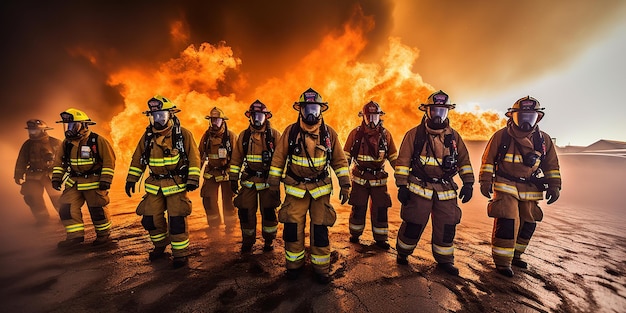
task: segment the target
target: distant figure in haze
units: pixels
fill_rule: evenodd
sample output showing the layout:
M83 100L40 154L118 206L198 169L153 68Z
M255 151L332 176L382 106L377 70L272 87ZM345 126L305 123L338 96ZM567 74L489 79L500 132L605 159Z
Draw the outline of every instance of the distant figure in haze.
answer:
M272 197L267 181L273 154L276 146L276 142L280 137L280 132L271 127L269 120L273 115L261 101L257 100L250 105L249 110L244 113L249 120L249 127L240 133L234 147L229 172L232 192L238 194L234 200L234 204L238 209L242 235L242 242L241 253L250 252L256 240L257 220L257 210L261 211L262 236L264 240L263 251L273 251L272 243L276 237L278 225L276 209L281 203L279 197ZM238 187L241 181L241 188Z
M412 254L431 215L432 215L432 253L439 267L449 274L456 276L460 273L454 265L454 250L453 241L455 237L456 225L460 223L462 213L457 201L457 184L452 180L458 173L463 184L458 196L464 204L471 199L473 192L474 175L468 151L460 134L449 126L448 111L454 108L456 104L451 104L448 95L441 90L430 95L426 104L421 104L419 109L425 112L421 123L407 132L402 141L395 169L396 184L399 188L398 199L401 203L401 217L403 221L399 230L396 245L398 254L397 263L408 264L407 256Z
M62 120L56 123L63 123L65 132L65 138L63 142L61 152L56 155L53 171L52 182L54 188L60 190L65 178L65 188L61 197L59 212L60 218L66 230L66 239L58 243L58 248L64 248L80 245L84 240L84 226L81 208L86 202L97 237L92 245L102 245L110 242L111 221L106 207L109 203L109 191L113 178L116 158L112 147L108 140L89 129L89 125L96 125L83 111L71 108L60 114Z
M538 200L543 200L543 191L546 191L547 204L551 204L559 198L561 186L561 179L558 160L554 145L549 135L538 128L537 123L545 116L539 102L534 98L527 96L516 101L506 114L509 119L506 127L496 132L489 141L483 154L479 180L481 193L489 199L494 192L494 197L488 204L488 215L494 218L492 241L492 255L498 273L511 278L514 274L510 264L526 269L527 265L521 258L536 228L536 222L542 220L544 214L538 205Z
M171 244L173 260L172 267L177 268L187 265L190 245L187 218L192 212L192 204L186 193L198 189L200 172L200 160L192 133L185 128L181 127L178 119L174 114L181 111L168 99L160 95L156 95L147 102L149 110L144 112L149 118L150 123L138 143L133 155L126 180L125 191L130 198L135 191L135 186L148 166L150 171L145 181L145 189L146 193L136 209L136 214L142 216L141 224L148 233L155 248L148 253L150 261L165 257L165 248Z
M16 162L14 176L15 183L21 186L21 193L24 197L24 201L30 208L32 213L36 220L37 225L41 225L47 223L50 219L43 195L44 188L57 212L59 209L59 201L61 193L53 188L51 183L52 167L55 156L60 152L61 146L61 140L48 135L47 130L53 130L43 121L36 118L26 121L29 139L25 141L21 148Z
M226 233L232 233L237 223L236 211L233 202L234 193L233 193L229 179L229 169L234 145L237 141L237 137L235 133L229 130L226 122L227 118L221 109L214 107L205 118L209 120L209 124L199 143L199 151L202 162L206 162L203 178L204 178L200 193L205 211L210 233L214 233L219 230L221 223L220 209L218 205L218 199L221 191L222 212Z
M344 151L349 164L355 161L352 170L352 188L348 203L352 205L352 209L349 222L350 242L357 243L365 228L367 210L369 201L372 231L376 246L386 250L390 248L388 241L388 209L392 204L390 196L387 190L387 182L388 174L384 169L384 164L387 159L393 169L395 165L397 156L397 148L389 131L383 126L381 117L384 113L377 102L371 101L364 105L359 115L363 118L361 125L351 131L344 146Z

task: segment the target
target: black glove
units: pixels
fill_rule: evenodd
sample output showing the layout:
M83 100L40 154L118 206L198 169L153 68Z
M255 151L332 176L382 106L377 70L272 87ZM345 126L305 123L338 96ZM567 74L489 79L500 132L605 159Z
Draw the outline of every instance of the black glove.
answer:
M54 180L56 181L52 181L52 185L55 190L59 190L59 191L61 190L62 182L58 180Z
M346 203L349 199L349 197L350 189L346 187L342 187L339 194L339 198L341 202L342 205Z
M102 190L106 190L110 189L111 185L109 182L106 182L102 181L100 182L99 183L99 189Z
M134 193L135 191L135 182L126 182L125 189L125 191L128 197L131 197L131 193Z
M473 188L472 184L464 184L461 189L459 194L459 198L463 201L461 202L464 203L468 202L472 198L473 192Z
M231 180L230 183L232 192L235 194L238 194L239 188L239 184L237 180Z
M187 183L186 186L186 191L190 192L196 190L198 187L198 185L194 183Z
M560 194L560 189L551 187L547 189L546 194L547 204L551 204L555 202L559 198Z
M410 195L411 191L409 190L407 186L400 186L398 191L398 195L397 196L402 205L407 205L410 199Z
M280 186L270 186L269 189L270 196L271 202L276 207L280 205L281 201Z
M481 194L487 198L491 199L492 188L492 184L490 183L482 183L481 182L480 187Z

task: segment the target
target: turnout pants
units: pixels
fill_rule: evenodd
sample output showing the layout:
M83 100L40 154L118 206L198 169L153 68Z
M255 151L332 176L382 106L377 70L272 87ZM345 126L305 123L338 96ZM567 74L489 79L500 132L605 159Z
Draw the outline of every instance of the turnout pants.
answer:
M531 239L536 227L536 222L543 218L543 214L536 201L524 201L516 199L513 195L499 192L494 194L494 198L488 205L488 212L491 217L495 217L492 236L492 256L496 267L510 267L513 257L519 258L524 252Z
M252 188L242 187L234 201L235 206L238 208L238 213L242 234L242 245L253 245L256 240L257 216L257 208L261 209L262 236L266 243L271 243L276 237L278 223L276 213L276 205L271 199L269 189L259 190Z
M214 177L209 179L205 179L201 191L201 195L206 215L209 228L217 228L220 226L221 222L220 210L218 204L218 194L221 190L221 198L222 202L224 223L227 229L231 229L235 227L236 223L236 215L235 208L233 204L233 197L234 195L231 189L230 182L227 180L219 182L216 182Z
M148 232L151 240L155 247L164 247L171 243L172 253L172 257L181 257L189 255L189 236L187 220L187 216L191 214L192 208L192 204L185 191L167 196L165 196L160 190L157 195L146 193L137 208L136 213L143 216L141 221L142 225ZM167 210L167 219L165 214Z
M40 223L48 221L50 216L43 197L44 189L47 194L56 211L59 212L61 192L54 189L52 186L50 177L47 175L37 179L29 179L28 176L21 186L21 190L20 191L24 198L25 203L29 206L32 213L38 223Z
M86 202L97 237L109 236L110 232L111 224L110 218L106 207L109 203L108 191L96 189L78 191L76 184L72 187L64 190L60 199L59 216L66 230L67 239L71 239L84 237L84 225L81 208L85 202Z
M373 187L353 183L349 203L353 206L349 220L349 229L352 236L358 237L363 234L365 228L367 208L369 198L370 214L370 218L372 227L373 237L375 241L387 241L388 237L388 209L391 205L391 198L387 191L387 185Z
M453 241L455 236L456 226L460 222L461 216L461 211L457 203L457 198L446 200L439 200L435 191L431 200L427 199L413 193L410 194L409 204L401 206L401 217L403 221L400 227L396 244L398 254L407 255L411 255L416 247L431 214L432 216L432 251L435 261L439 263L454 263L454 252Z

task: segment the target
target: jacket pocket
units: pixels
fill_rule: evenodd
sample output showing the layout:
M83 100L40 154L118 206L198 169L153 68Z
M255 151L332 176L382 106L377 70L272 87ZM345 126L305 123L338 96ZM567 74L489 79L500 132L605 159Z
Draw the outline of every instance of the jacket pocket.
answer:
M142 199L138 205L136 209L136 214L140 216L146 215L145 214L146 202L147 194L144 194L144 196L142 196Z
M536 204L535 204L531 210L532 215L534 220L538 222L542 221L544 216L542 209Z
M330 203L325 203L324 206L324 217L322 225L327 226L332 226L335 224L337 217L336 212Z
M283 203L283 204L279 210L278 214L278 218L279 222L284 223L286 223L290 222L289 215L289 209L291 208L291 204L289 203Z

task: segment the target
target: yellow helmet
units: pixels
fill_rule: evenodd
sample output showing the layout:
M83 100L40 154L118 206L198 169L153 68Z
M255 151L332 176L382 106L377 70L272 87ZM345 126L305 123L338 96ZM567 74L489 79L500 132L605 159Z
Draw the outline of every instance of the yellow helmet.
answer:
M155 96L148 100L147 105L148 103L149 110L143 113L149 116L150 112L157 111L169 111L173 113L177 113L180 112L180 109L177 109L176 105L168 99L160 95L155 95Z
M221 118L224 120L228 120L228 117L225 116L224 112L220 109L216 107L212 108L209 115L205 116L205 119L217 118Z
M56 121L56 123L65 123L78 122L82 122L87 125L95 125L96 123L92 121L91 120L83 111L77 109L71 108L69 108L60 114L61 118L61 120L60 121Z
M321 113L329 109L328 102L324 102L321 95L316 91L310 88L301 94L298 102L294 102L293 107L296 111L299 111L302 105L306 105L308 103L319 104L321 107Z

